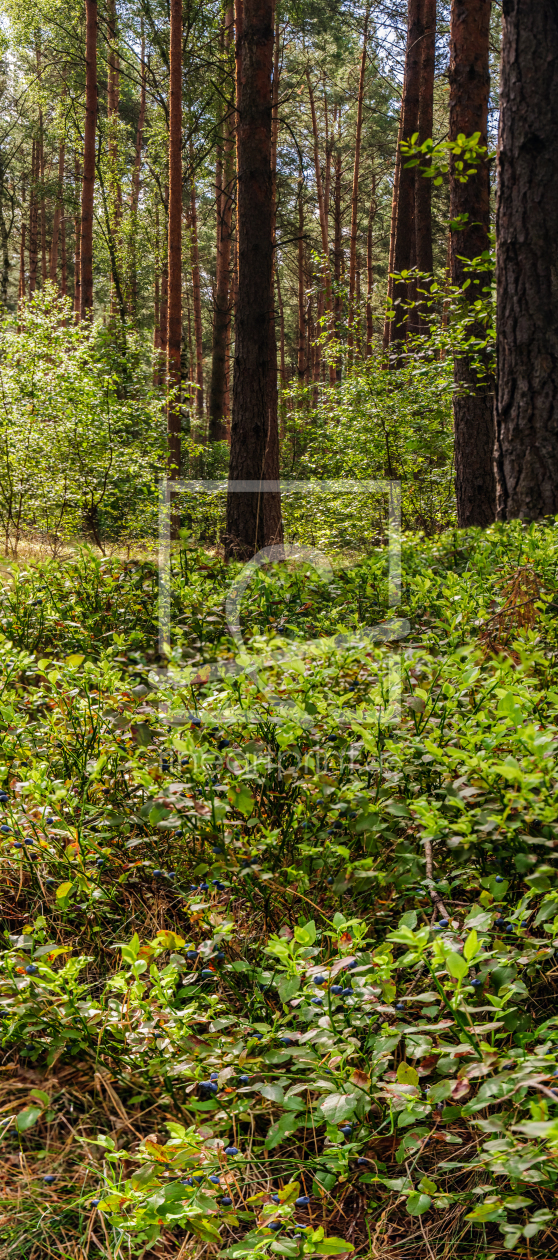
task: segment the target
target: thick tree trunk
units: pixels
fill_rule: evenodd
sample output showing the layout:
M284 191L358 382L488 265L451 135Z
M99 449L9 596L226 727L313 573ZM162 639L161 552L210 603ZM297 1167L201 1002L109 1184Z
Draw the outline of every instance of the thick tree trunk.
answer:
M428 139L432 138L433 120L436 26L436 0L423 0L423 29L420 76L418 130L419 134L418 143L422 144ZM419 271L431 275L433 268L432 225L431 193L433 180L421 174L420 166L415 171L416 258L416 264Z
M235 364L229 481L274 482L276 492L228 492L226 555L249 558L263 546L282 541L282 528L279 485L279 455L277 409L276 347L271 345L272 260L271 89L273 54L273 0L244 0L243 30L241 41L241 87L239 103L238 168L239 240L239 286L236 319Z
M60 144L59 149L57 197L53 223L50 264L50 280L56 284L58 262L58 257L60 237L60 230L63 211L63 192L64 170L64 161L65 149L64 144Z
M203 343L203 335L201 293L197 220L196 191L194 177L192 172L190 191L190 213L189 220L191 243L191 262L196 352L196 409L198 417L202 420L204 412ZM191 150L191 162L194 157Z
M353 345L353 326L355 315L354 309L357 260L358 201L360 166L364 88L367 57L367 44L369 13L369 7L366 8L365 20L358 92L354 166L351 205L351 218L349 264L349 298L348 321L348 336L349 358Z
M180 394L181 372L182 306L182 42L182 0L171 0L170 9L169 135L168 253L168 325L167 348L167 390L168 475L172 479L180 478L181 456L181 413Z
M97 104L97 0L85 0L86 10L86 91L83 178L81 207L80 290L80 314L82 319L92 318L93 310L93 221L95 170L95 147Z
M409 141L412 135L418 131L422 40L423 32L423 0L408 0L408 25L401 127L402 140ZM395 233L393 269L396 274L409 270L415 263L415 168L408 169L406 161L400 161L395 222ZM399 351L406 337L409 314L403 306L413 295L413 286L403 280L394 283L395 318L391 321L390 344L398 343Z
M498 377L496 409L496 449L498 484L498 516L505 521L517 518L533 520L558 514L558 287L556 273L556 242L558 238L558 12L556 4L509 0L504 4L497 225Z
M227 371L227 346L231 315L230 304L230 270L232 235L232 211L234 190L233 155L233 133L230 107L225 106L223 122L221 177L216 179L217 191L217 255L211 381L210 385L208 437L210 441L226 440L227 430L225 411L225 402ZM231 46L233 34L234 8L231 2L225 11L224 30L224 50L228 54Z
M495 504L493 382L487 371L479 376L465 352L455 358L454 418L456 489L458 522L461 527L485 526L495 519ZM487 144L487 118L489 87L489 36L491 0L453 0L451 18L450 63L450 140L479 132L482 144ZM451 264L452 284L461 288L468 278L467 261L478 258L489 247L490 205L489 171L487 162L480 162L476 174L463 183L458 180L453 159L450 164L450 214L452 222L464 216L465 227L451 232ZM480 298L491 279L490 274L477 272L467 289L465 300L468 304ZM470 335L482 338L484 330L481 323L470 327Z

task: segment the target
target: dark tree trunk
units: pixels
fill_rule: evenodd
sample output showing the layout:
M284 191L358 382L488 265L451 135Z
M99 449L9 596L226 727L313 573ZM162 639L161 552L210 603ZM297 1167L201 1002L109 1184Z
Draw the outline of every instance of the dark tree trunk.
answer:
M236 335L229 482L246 480L258 483L269 480L276 484L276 492L228 492L226 555L247 558L265 546L283 540L279 487L276 354L272 338L272 218L271 127L272 102L271 87L273 57L273 0L244 0L243 28L241 40L241 87L239 103L238 168L239 239L239 287L236 314Z
M230 307L230 267L232 234L233 176L233 134L230 110L226 105L223 127L221 178L217 180L217 257L212 360L209 406L209 441L226 440L227 432L225 413L225 403L227 368L227 345L231 314ZM224 48L228 54L232 42L234 15L233 4L229 3L225 13Z
M408 0L408 23L404 86L402 104L401 139L407 141L418 131L422 40L423 30L423 0ZM404 160L400 162L395 220L395 235L393 265L394 273L400 273L408 270L415 264L415 168L409 169ZM408 317L404 304L412 297L411 286L402 280L394 284L393 296L397 311L390 327L390 341L400 343L405 340Z
M419 108L418 130L419 134L418 143L423 144L425 140L432 138L436 31L436 0L423 0L423 28L420 75ZM415 170L416 257L416 264L419 271L431 275L433 268L431 193L432 185L431 177L425 177L418 166Z
M478 375L467 353L456 355L454 409L456 490L458 523L461 527L486 526L494 520L495 508L493 381L487 369ZM489 86L489 36L491 0L453 0L451 19L450 65L450 140L480 132L481 143L486 145ZM478 258L489 248L490 204L489 170L487 162L479 162L476 173L462 184L456 176L455 163L453 158L450 165L450 212L452 222L464 216L465 227L451 232L451 282L460 289L470 277L466 261ZM468 304L480 298L491 280L490 273L477 272L468 286L464 300ZM482 324L471 324L468 335L482 338L484 331Z
M497 213L498 377L496 409L496 448L498 487L498 514L501 519L537 519L558 513L558 282L556 272L556 245L558 234L558 6L530 0L505 0L503 24L498 207Z
M169 393L167 409L168 453L168 472L171 479L179 478L181 461L181 417L180 394L181 371L182 305L182 259L181 252L182 230L182 0L171 0L170 11L169 137L168 249L168 324L167 347L167 386Z
M130 308L133 318L137 320L138 308L137 267L137 240L138 226L137 219L139 203L141 168L141 160L145 125L146 103L146 83L145 42L142 23L140 107L136 137L135 159L132 179L131 202L131 213L132 217L130 249Z
M95 172L95 147L97 104L97 0L85 0L86 8L86 93L83 178L81 208L80 291L80 313L82 319L91 318L93 311L93 219Z

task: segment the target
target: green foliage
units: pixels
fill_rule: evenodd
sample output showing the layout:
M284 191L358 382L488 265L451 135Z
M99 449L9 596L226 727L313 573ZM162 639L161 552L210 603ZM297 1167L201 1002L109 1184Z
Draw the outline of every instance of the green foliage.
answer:
M173 595L188 659L166 671L157 654L152 604L141 597L144 569L80 556L72 573L57 561L9 574L3 596L15 633L0 643L2 816L0 881L7 921L0 972L1 1033L6 1065L5 1152L25 1152L25 1182L18 1163L9 1164L10 1192L20 1195L17 1222L7 1210L1 1228L5 1245L30 1258L41 1227L41 1257L66 1237L83 1248L89 1232L138 1257L155 1244L171 1258L185 1245L239 1257L331 1255L368 1247L368 1232L387 1220L399 1224L420 1256L460 1219L472 1244L545 1256L554 1230L558 1120L558 1023L553 1003L558 926L555 783L558 701L556 681L556 525L515 525L403 544L403 612L412 623L412 641L399 651L403 684L400 710L384 678L390 648L349 639L333 647L331 627L368 624L372 608L358 596L380 572L381 550L314 589L312 608L294 618L280 659L275 619L300 607L300 574L285 569L245 593L244 632L261 663L233 674L206 668L231 654L222 619L213 619L231 580L219 560L190 548L173 577ZM46 583L58 602L58 620L16 621ZM109 595L116 628L101 641L99 616ZM376 615L386 597L379 583Z

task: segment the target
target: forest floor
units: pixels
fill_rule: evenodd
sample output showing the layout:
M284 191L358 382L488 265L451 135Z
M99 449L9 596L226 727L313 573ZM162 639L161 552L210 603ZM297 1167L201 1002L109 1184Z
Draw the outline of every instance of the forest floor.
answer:
M365 632L388 617L386 558L381 548L327 579L287 568L254 579L242 603L243 646L236 653L223 608L232 575L218 555L192 549L177 557L170 596L174 639L170 666L158 655L157 568L150 559L78 553L55 561L29 555L6 572L0 590L0 895L4 932L0 975L1 1059L0 1254L21 1260L156 1257L358 1256L380 1260L484 1259L511 1254L541 1260L557 1251L558 1057L558 925L556 753L558 734L558 527L516 525L404 541L401 616L410 632L390 643Z

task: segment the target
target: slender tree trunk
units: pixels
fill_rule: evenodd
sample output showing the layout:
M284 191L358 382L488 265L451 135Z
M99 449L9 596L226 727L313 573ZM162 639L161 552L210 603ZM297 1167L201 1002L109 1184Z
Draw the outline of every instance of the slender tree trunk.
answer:
M230 303L230 270L232 235L233 181L233 135L230 110L226 105L223 121L221 172L217 172L217 254L212 363L209 405L209 424L208 433L210 441L226 440L227 430L225 411L225 402L227 371L227 347L231 316ZM228 54L232 43L234 14L233 4L229 3L225 12L224 27L224 50Z
M394 173L390 227L390 240L388 270L387 307L386 316L384 323L383 340L383 348L384 352L388 350L391 341L393 320L390 316L394 295L394 281L393 277L395 258L395 249L401 164L401 156L400 145L403 138L403 127L404 115L402 98L399 123Z
M160 289L161 261L159 211L158 204L155 208L155 252L154 291L154 321L153 344L153 383L155 387L161 385L161 339L160 316L160 304L161 300Z
M284 387L287 379L286 374L285 351L285 326L284 309L280 281L278 269L276 267L276 276L277 298L280 322L280 377L282 386Z
M20 301L24 300L27 296L26 285L25 260L26 244L26 223L22 216L21 232L20 253L19 291L18 296Z
M349 264L349 297L348 320L348 345L350 358L353 345L353 332L355 289L357 261L358 201L361 147L363 106L364 89L367 55L367 45L369 14L369 7L366 8L361 61L357 105L357 115L355 141L355 153L351 205L351 218Z
M418 143L422 144L433 136L433 109L435 62L436 22L436 0L423 0L423 30L420 75L418 131ZM415 170L416 249L416 262L418 270L431 275L433 268L432 227L431 194L432 180L421 173L419 166Z
M60 231L60 247L61 279L60 290L62 298L67 296L67 254L66 231L66 222L63 205L61 210Z
M182 0L171 0L170 9L169 135L168 255L168 307L167 374L168 401L167 408L168 454L168 472L171 479L179 478L181 466L181 411L180 394L181 372L182 306L182 59Z
M495 519L494 435L493 404L494 383L487 369L480 377L465 352L455 357L454 421L456 489L458 522L461 527L485 526ZM491 0L453 0L451 19L450 62L450 139L455 140L460 133L469 136L476 132L480 133L482 145L487 143L487 119L489 88L489 39ZM465 227L451 232L451 260L452 284L461 288L470 278L466 261L478 258L489 246L490 204L489 170L487 162L480 162L476 174L463 183L459 180L454 158L450 164L450 214L452 223L464 216ZM467 305L480 298L491 281L491 274L477 272L468 287L464 299ZM470 336L483 338L484 331L481 323L470 326Z
M166 376L168 328L168 289L169 285L168 248L168 213L169 191L167 184L164 190L164 204L167 240L167 248L164 249L161 277L160 329L160 360L162 373Z
M35 292L37 284L38 243L37 196L38 162L38 142L33 140L32 149L32 158L29 212L29 293L31 298Z
M42 288L44 288L47 278L46 222L45 180L44 143L44 133L42 112L40 109L39 114L39 128L40 132L39 147L39 169L41 188L40 217L41 229L41 276Z
M498 484L498 514L501 519L534 520L558 514L558 315L555 268L558 233L558 11L555 4L508 0L503 9L503 26L497 227L498 379L496 406L496 449Z
M304 381L306 368L305 357L306 334L305 319L305 277L304 254L304 220L303 197L303 183L301 178L299 182L298 209L299 217L298 248L297 252L298 264L298 340L297 363L298 380L300 385Z
M197 223L196 191L194 177L192 171L190 191L190 224L191 246L191 261L196 351L196 409L199 419L203 418L204 410L203 346L203 335L201 293ZM191 162L194 156L191 151Z
M335 286L334 309L334 326L336 338L340 341L342 332L342 317L343 307L341 290L343 263L342 234L342 161L340 127L340 109L338 115L338 144L335 165L334 220L334 276ZM340 383L342 372L342 360L340 356L336 368L336 380Z
M73 309L76 317L79 320L81 313L81 222L80 215L76 212L74 219L74 295ZM75 153L74 161L75 179L75 195L76 207L78 203L79 191L81 184L81 176L79 162L77 153Z
M423 26L423 0L408 0L408 24L404 87L402 106L402 139L407 141L418 131L421 57ZM394 260L393 270L398 274L411 269L415 260L415 168L408 169L406 162L400 162L395 229ZM408 316L403 304L413 296L413 287L403 280L394 284L395 317L391 322L390 343L399 343L399 350L406 337Z
M373 338L373 313L372 308L374 281L373 254L373 233L374 221L377 211L376 188L375 174L372 172L372 194L369 213L367 237L367 290L366 313L366 344L365 357L369 358L372 354Z
M145 43L142 20L141 41L141 74L140 107L136 137L135 159L132 178L131 201L131 245L130 274L130 307L133 318L137 319L138 294L137 285L137 243L138 217L142 152L146 110L146 82Z
M81 319L92 318L93 310L93 221L95 170L95 147L97 104L97 0L85 0L86 10L86 96L83 175L81 210L80 287L80 311Z
M63 209L64 158L65 152L64 144L60 144L59 149L57 199L54 215L53 224L51 248L50 269L50 278L53 283L56 283L58 263L58 258L60 235L60 231Z
M244 0L243 30L241 42L241 88L239 101L238 168L239 242L239 287L236 317L235 368L229 481L272 481L276 492L228 492L226 554L246 559L263 546L283 541L279 485L279 460L276 355L271 335L272 281L273 277L271 139L273 39L273 0Z

